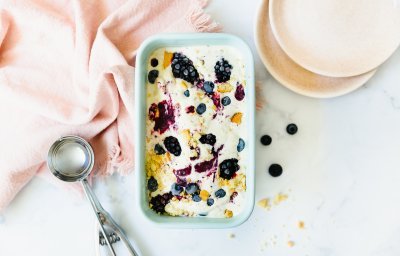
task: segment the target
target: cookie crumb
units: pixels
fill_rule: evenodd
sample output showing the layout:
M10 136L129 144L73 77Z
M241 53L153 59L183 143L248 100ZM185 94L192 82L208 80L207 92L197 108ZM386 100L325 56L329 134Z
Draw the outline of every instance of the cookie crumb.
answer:
M305 227L304 221L298 221L298 228L300 229L304 229Z
M235 239L235 234L234 233L230 233L229 236L229 238L233 239L234 237Z
M295 244L294 241L288 241L287 245L288 243L288 247L294 247Z
M284 201L288 199L288 195L281 193L280 193L275 196L273 201L274 205L277 205Z
M265 209L269 209L270 207L270 200L269 198L266 198L259 200L257 203L258 206Z

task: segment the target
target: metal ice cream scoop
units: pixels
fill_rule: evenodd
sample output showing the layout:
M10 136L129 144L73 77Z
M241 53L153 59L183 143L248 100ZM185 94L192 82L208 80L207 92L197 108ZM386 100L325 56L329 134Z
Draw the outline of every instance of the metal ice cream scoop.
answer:
M138 255L121 228L113 219L108 212L104 210L88 183L87 178L94 166L94 153L92 148L88 142L82 138L77 136L64 136L53 143L48 153L47 163L50 170L55 176L61 180L68 182L73 182L80 181L84 189L87 198L91 204L100 227L101 233L101 239L102 243L107 245L112 255L116 256L112 243L122 240L130 254L134 256ZM112 230L112 232L106 233L106 227Z

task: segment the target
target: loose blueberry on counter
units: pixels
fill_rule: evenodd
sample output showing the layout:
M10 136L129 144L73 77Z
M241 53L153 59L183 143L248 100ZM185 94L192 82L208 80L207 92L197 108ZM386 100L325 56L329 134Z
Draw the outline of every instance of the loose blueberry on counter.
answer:
M268 135L263 135L260 139L261 144L265 146L267 146L271 144L272 140L272 138Z
M180 144L177 138L176 138L172 136L169 136L164 139L164 144L167 150L172 154L176 156L180 156L182 150L181 149Z
M157 70L151 70L148 74L148 81L152 84L154 84L156 79L157 79L158 75L159 75L159 71Z
M208 206L212 206L214 203L214 199L210 198L207 199L207 204Z
M154 146L154 150L157 155L162 155L166 153L166 152L163 147L159 144L157 144Z
M220 177L224 179L230 180L240 168L240 167L238 164L238 159L232 158L231 159L227 159L220 163L219 168L220 166L219 175Z
M225 197L226 193L225 190L221 188L222 189L220 189L215 192L215 196L218 198L221 198Z
M156 179L153 176L149 178L147 185L148 190L152 192L156 191L158 188L158 183Z
M227 106L230 105L231 101L232 100L228 97L230 96L227 96L223 97L221 101L223 106Z
M150 62L151 66L154 67L158 66L158 60L156 58L152 58Z
M198 196L200 195L196 193L196 195L195 193L192 197L192 200L195 202L200 202L202 200L200 196Z
M293 123L292 123L288 125L287 124L286 130L288 134L293 135L297 133L298 129L297 125Z
M186 187L186 193L191 195L199 191L200 190L199 186L195 183L189 183Z
M215 135L210 133L211 134L205 134L200 137L199 141L203 144L208 144L212 146L216 143L216 137Z
M206 110L206 105L203 103L201 103L197 106L196 111L199 115L202 115Z
M190 96L190 94L189 90L185 90L184 93L185 96L188 97Z
M207 93L212 93L214 90L214 83L209 81L205 81L203 84L203 90Z
M183 190L182 186L181 186L176 183L175 183L171 185L171 194L175 196L180 195L180 194Z
M237 151L240 152L245 148L245 143L243 139L241 138L239 138L239 141L237 147Z
M276 164L271 164L268 170L269 174L273 177L278 177L282 174L283 170L281 166L282 165Z
M228 61L223 58L219 61L217 61L214 67L214 69L216 76L218 82L225 82L229 80L230 78L231 73L232 65L230 65Z
M192 83L192 84L199 79L199 76L198 72L194 66L192 61L184 55L185 54L174 52L171 64L173 74L175 78L180 78L188 82Z

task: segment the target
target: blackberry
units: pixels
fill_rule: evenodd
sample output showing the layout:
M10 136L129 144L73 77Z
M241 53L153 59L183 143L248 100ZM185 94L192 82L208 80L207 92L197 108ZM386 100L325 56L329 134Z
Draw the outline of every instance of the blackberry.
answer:
M202 115L206 110L207 109L205 104L203 103L201 103L197 106L196 111L199 115Z
M228 97L230 96L226 96L222 98L221 101L221 102L223 106L227 106L230 105L231 101L232 100Z
M217 61L214 67L214 69L216 76L218 82L225 82L229 80L231 75L231 69L233 68L232 65L230 65L228 61L223 58L219 61Z
M240 152L245 148L245 141L241 138L240 137L238 143L237 147L237 151Z
M238 164L238 159L232 158L231 159L227 159L220 163L219 168L220 169L219 172L220 177L224 179L230 180L234 175L240 168L240 167Z
M176 156L180 156L181 152L181 148L178 139L172 136L169 136L164 139L164 144L167 150L172 154Z
M162 155L166 153L166 152L163 147L159 144L157 144L154 146L154 150L157 155Z
M158 188L158 183L156 179L153 176L149 178L147 185L148 190L152 192L156 191Z
M207 81L206 80L203 84L203 89L205 92L210 94L213 93L214 89L215 86L213 82Z
M192 195L199 191L200 190L199 186L195 183L189 183L186 187L186 193Z
M194 66L192 61L187 57L184 54L175 52L173 55L172 62L171 61L172 72L175 78L180 78L192 84L199 79L199 74L195 67Z
M210 133L211 134L205 134L200 137L199 141L203 144L208 144L212 146L216 143L216 136Z
M151 198L150 203L152 209L158 213L164 213L165 211L165 206L168 204L172 197L171 193L164 193L166 194L156 196Z
M215 192L215 196L218 198L222 198L225 197L226 193L226 191L225 190L221 188L222 189L220 189Z
M156 79L157 79L158 75L159 75L159 71L157 70L151 70L148 74L148 81L152 84L154 84Z

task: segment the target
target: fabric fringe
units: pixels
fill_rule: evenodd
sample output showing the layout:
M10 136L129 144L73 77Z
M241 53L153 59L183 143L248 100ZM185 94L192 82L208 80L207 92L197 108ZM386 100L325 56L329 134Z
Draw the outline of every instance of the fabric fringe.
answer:
M203 8L207 6L208 2L207 0L198 0L199 6L195 7L191 12L189 12L188 18L191 24L193 24L197 32L219 32L222 30L222 26L216 22L212 20L211 16L210 15L205 13Z
M255 85L256 101L256 110L258 111L260 110L266 105L266 101L263 96L262 90L262 86L260 81L257 81Z

